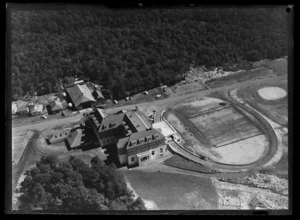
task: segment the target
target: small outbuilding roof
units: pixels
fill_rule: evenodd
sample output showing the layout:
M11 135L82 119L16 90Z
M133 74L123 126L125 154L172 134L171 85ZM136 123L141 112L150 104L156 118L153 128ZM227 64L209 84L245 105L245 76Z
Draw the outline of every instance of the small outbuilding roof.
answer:
M16 103L12 103L12 114L15 114L17 111L17 104Z
M75 130L70 132L67 138L67 140L71 148L72 147L79 146L81 143L82 134L82 130L81 129L77 129Z
M30 112L32 113L33 112L43 112L43 105L41 104L35 104L33 108L32 108Z
M63 109L63 107L61 101L58 99L54 100L50 102L51 111L54 111Z

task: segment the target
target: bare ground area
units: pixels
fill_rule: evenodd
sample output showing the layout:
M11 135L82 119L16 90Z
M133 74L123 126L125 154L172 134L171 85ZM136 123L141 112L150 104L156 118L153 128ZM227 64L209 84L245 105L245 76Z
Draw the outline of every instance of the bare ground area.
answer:
M263 154L269 143L266 139L265 135L259 135L227 145L217 148L214 150L222 157L216 161L218 162L228 164L248 164L252 163L256 161L263 156Z
M174 86L170 87L168 90L170 94L170 97L174 97L180 95L186 94L188 93L192 93L198 91L204 90L207 88L199 81L195 82L191 82L186 84L183 84L179 83Z
M286 187L285 181L271 177L261 177L253 178L245 177L245 181L249 182L243 182L238 180L234 183L229 182L225 181L220 181L216 178L211 178L213 183L217 190L219 197L219 209L256 209L260 208L265 209L288 209L288 196L278 193L276 193L269 188L271 187L276 187L283 183L283 187ZM228 192L234 191L238 195L233 196L231 195L232 200L237 202L231 202L227 203L223 201L229 197ZM265 181L269 181L269 183L264 183Z
M229 85L244 81L249 81L253 80L266 78L276 76L276 72L266 67L261 67L256 69L248 71L244 71L236 74L225 76L221 78L213 79L205 83L211 88L215 88Z

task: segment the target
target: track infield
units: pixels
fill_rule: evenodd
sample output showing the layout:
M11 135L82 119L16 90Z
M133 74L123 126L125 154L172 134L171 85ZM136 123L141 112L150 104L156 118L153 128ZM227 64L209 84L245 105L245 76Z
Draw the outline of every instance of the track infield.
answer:
M202 132L214 147L218 147L242 140L261 134L260 130L257 128L248 120L231 106L228 106L223 108L219 108L188 119L196 126L198 130Z

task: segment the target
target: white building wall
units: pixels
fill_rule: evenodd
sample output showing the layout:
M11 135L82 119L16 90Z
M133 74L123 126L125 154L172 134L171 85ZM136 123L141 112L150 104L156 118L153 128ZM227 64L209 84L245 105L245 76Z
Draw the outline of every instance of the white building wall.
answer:
M121 165L127 164L128 162L128 158L127 154L123 154L125 155L119 155L118 158L119 156L119 161Z
M138 164L138 157L135 155L131 155L133 156L128 156L128 165L131 166Z

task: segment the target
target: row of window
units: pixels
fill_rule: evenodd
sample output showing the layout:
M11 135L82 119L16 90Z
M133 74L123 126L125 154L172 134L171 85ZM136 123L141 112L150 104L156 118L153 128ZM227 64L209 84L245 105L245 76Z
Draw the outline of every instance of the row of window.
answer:
M63 134L61 134L58 136L62 137ZM56 135L53 137L57 138L58 135ZM65 135L67 135L66 131L64 134Z
M146 157L141 158L141 162L142 161L149 159L149 156L144 156ZM153 155L155 155L155 150L152 150L151 153ZM134 162L135 158L133 157L131 157L131 161ZM163 148L160 148L160 153L163 153ZM167 152L167 148L165 148L165 152ZM161 155L162 157L162 154Z

